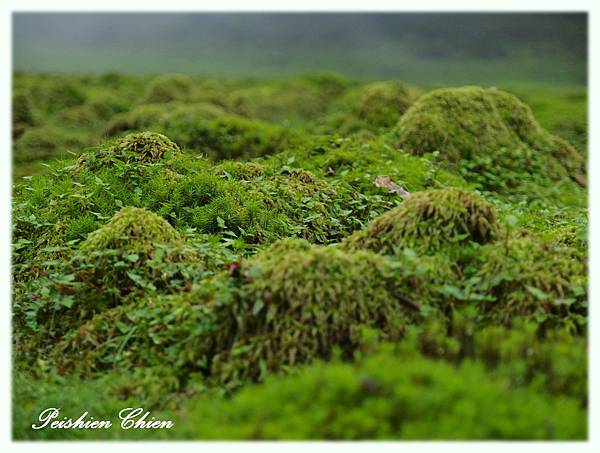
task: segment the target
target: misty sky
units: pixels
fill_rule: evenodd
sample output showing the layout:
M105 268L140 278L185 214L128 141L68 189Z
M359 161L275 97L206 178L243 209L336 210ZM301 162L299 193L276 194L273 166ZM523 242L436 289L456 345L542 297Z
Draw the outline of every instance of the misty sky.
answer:
M527 76L578 82L586 81L587 18L585 14L415 14L404 13L372 14L225 14L195 13L176 14L106 13L18 13L13 16L14 69L29 71L92 72L118 71L137 73L181 72L229 76L250 76L320 70L335 70L350 76L367 77L404 77L410 79L431 77L430 72L448 70L448 78L460 73L460 62L467 62L463 69L466 78L470 72L489 76L505 67L507 77ZM503 62L518 61L521 66L512 69Z

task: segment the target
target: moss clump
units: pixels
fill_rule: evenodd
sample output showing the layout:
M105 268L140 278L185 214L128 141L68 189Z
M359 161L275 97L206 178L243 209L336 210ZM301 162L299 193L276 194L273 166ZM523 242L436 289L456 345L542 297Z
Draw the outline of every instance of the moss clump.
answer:
M265 165L255 162L225 161L215 166L213 169L214 174L224 177L230 177L236 180L247 180L259 177L267 173L267 168Z
M39 122L29 95L23 91L19 91L12 94L12 130L13 138L15 139L21 136L29 127L34 126Z
M584 164L582 157L569 145L545 131L536 121L529 107L511 94L495 89L485 89L478 86L435 90L423 96L407 110L400 120L397 128L398 146L402 149L419 155L437 150L444 159L451 162L457 162L463 159L471 160L485 155L494 158L495 153L501 148L522 149L531 148L539 151L541 158L561 160L553 163L554 172L562 165L568 168L581 171ZM556 177L564 176L559 173Z
M362 341L362 327L384 327L403 325L412 316L394 292L394 286L391 281L393 272L385 258L367 251L345 252L332 247L312 246L302 240L286 240L278 243L246 263L242 263L242 279L246 282L242 287L242 298L230 308L230 316L235 320L234 337L230 348L224 349L213 358L211 372L216 381L227 385L242 379L261 379L267 370L275 370L329 356L334 348L340 348L344 357L350 357Z
M135 276L131 274L131 270L139 270L142 274L148 272L152 273L153 269L149 262L156 259L160 261L180 261L184 259L193 259L194 255L191 250L185 248L185 242L177 231L163 218L147 210L133 207L124 207L113 216L108 223L88 235L87 239L81 243L80 249L83 256L82 263L94 270L90 280L106 288L120 287L121 292L128 292L127 289L136 283L141 275ZM155 281L154 275L149 281Z
M126 131L147 130L145 129L159 130L169 136L173 136L174 129L180 123L189 123L201 119L209 120L223 116L224 112L220 107L210 103L198 103L186 104L178 102L169 102L171 103L151 104L144 104L136 106L133 110L117 115L110 121L106 127L106 132L108 136L114 136L122 132Z
M43 111L49 113L55 113L66 108L72 107L83 104L86 99L86 95L79 84L73 81L59 77L43 78L37 81L31 88L33 98Z
M411 105L414 101L415 95L412 89L401 82L392 81L375 83L366 86L360 97L357 109L357 114L360 119L375 127L389 127L397 123L398 120Z
M573 258L567 249L552 242L543 240L534 235L488 244L480 248L476 257L477 276L480 280L480 292L492 295L492 301L481 304L482 313L491 318L503 322L509 323L517 316L534 316L539 322L546 321L564 323L576 331L585 327L587 308L587 284L585 264L578 259Z
M277 152L287 145L292 137L285 129L275 125L261 121L250 120L239 116L228 115L211 120L204 120L200 119L190 122L182 122L175 124L168 130L172 131L172 135L182 146L206 153L211 156L218 159L228 159L261 156Z
M163 134L152 132L142 132L140 133L132 133L112 143L102 145L93 152L84 154L78 159L78 168L85 167L91 170L96 170L104 166L113 164L117 160L125 162L151 163L159 161L166 157L175 155L181 152L179 146Z
M445 246L465 244L471 241L483 244L491 241L497 236L498 228L495 211L492 205L474 193L463 189L447 188L443 189L413 193L405 199L402 205L383 214L371 222L366 228L355 233L343 242L343 247L353 249L358 248L371 250L384 254L396 254L401 249L410 248L418 252L427 254L436 253Z
M188 99L192 93L194 88L194 82L192 78L188 76L180 74L167 74L155 78L148 83L146 90L140 102L143 103L161 103Z
M281 123L290 121L303 122L316 122L325 115L333 101L343 93L348 86L348 82L336 75L324 74L313 74L301 78L263 85L258 85L240 88L227 93L224 99L225 105L229 111L250 118L256 118Z
M116 213L107 224L91 234L81 245L82 250L92 251L110 249L120 250L124 253L140 253L147 254L154 250L156 244L176 245L181 243L181 237L166 220L147 210L133 207L125 207Z
M14 157L15 162L28 162L40 159L46 159L60 155L66 156L68 151L73 151L78 149L83 144L80 136L70 131L53 126L43 126L28 128L14 144Z

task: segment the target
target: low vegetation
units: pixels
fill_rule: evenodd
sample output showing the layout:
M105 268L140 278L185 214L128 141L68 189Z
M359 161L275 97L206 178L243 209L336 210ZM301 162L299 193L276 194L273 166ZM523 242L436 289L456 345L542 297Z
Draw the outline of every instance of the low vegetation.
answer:
M326 72L289 80L267 81L204 80L181 74L149 78L110 74L78 77L15 74L13 100L14 180L13 191L13 434L18 439L120 438L231 439L581 439L587 438L587 212L584 103L578 98L573 116L559 93L554 104L528 92L530 107L516 95L496 88L465 87L430 90L394 81L360 84ZM28 428L45 407L62 407L71 418L89 410L96 419L113 419L126 406L143 407L175 423L175 429L142 433L122 430L32 430Z

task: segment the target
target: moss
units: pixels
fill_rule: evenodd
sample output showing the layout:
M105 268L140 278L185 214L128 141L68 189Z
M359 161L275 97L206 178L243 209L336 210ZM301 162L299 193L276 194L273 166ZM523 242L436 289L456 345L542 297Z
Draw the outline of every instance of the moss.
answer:
M217 118L225 113L220 107L213 104L207 103L191 103L169 102L171 103L151 104L144 104L136 106L129 112L116 115L106 126L106 132L108 136L114 136L124 131L146 130L147 129L159 130L167 135L171 135L173 131L180 122L189 123L199 119L203 119L207 120Z
M389 81L372 83L351 91L337 103L338 111L330 116L330 124L340 132L344 134L365 130L379 131L394 126L407 109L413 104L418 95L417 90L399 81Z
M318 363L303 368L292 376L271 376L264 384L246 387L231 398L218 400L204 395L193 398L189 417L179 427L186 436L197 439L275 440L402 439L406 440L455 439L585 439L587 435L587 413L573 397L556 399L538 391L535 386L515 385L508 392L506 381L487 372L481 364L469 362L456 365L421 357L407 357L394 353L392 346L351 364L338 362Z
M76 82L60 77L41 79L32 85L32 95L36 102L44 112L51 113L55 113L66 108L72 107L83 104L86 99L86 94Z
M125 162L154 163L164 158L175 155L181 152L179 146L163 134L152 132L142 132L140 133L132 133L114 142L105 143L92 152L84 154L78 160L78 168L86 167L90 170L98 169L104 166L113 164L117 160Z
M176 141L185 147L203 152L214 158L221 159L243 158L261 156L274 153L284 148L292 137L288 131L278 126L261 121L247 119L233 114L210 120L199 119L188 123L182 122L173 125L169 130Z
M286 151L268 157L265 162L274 167L294 168L307 170L330 181L343 182L362 194L384 198L388 203L388 210L399 202L398 196L378 187L374 183L378 176L385 175L410 192L423 190L428 188L450 186L469 187L461 176L447 170L431 155L420 157L396 150L389 142L389 138L384 135L363 140L348 137L344 138L330 135L314 135L311 139L296 145L292 144Z
M323 73L310 75L296 79L286 80L279 83L263 84L240 88L232 91L225 96L224 103L229 111L250 118L255 118L284 123L289 121L306 122L314 122L325 115L333 101L343 93L348 85L347 81L336 75Z
M477 269L476 276L480 279L481 291L493 296L492 301L480 305L482 313L492 319L502 322L509 323L517 316L533 317L541 322L546 321L563 323L575 330L585 329L587 308L587 284L585 264L578 259L572 257L568 249L534 235L516 238L485 245L480 248L476 256Z
M462 159L470 160L483 156L493 157L499 148L517 149L530 148L538 151L539 157L554 161L550 163L551 175L557 178L564 176L564 171L559 171L561 167L576 171L582 171L584 165L583 158L571 146L548 133L537 123L529 107L511 94L495 89L485 89L477 87L464 87L435 90L423 96L402 116L397 126L398 148L420 155L437 150L442 158L451 162L458 162Z
M55 350L63 353L61 362L82 370L105 369L116 365L111 352L119 342L116 338L125 335L113 329L115 324L137 325L137 335L129 340L128 353L121 356L119 365L128 368L135 366L151 366L161 360L149 344L149 338L181 367L177 372L183 380L189 371L203 372L209 382L231 388L248 379L261 379L265 373L330 355L334 348L341 348L348 358L361 343L362 326L393 327L389 330L394 332L412 316L394 292L398 285L393 284L393 269L384 257L365 251L347 253L334 248L313 246L302 240L284 240L249 260L230 268L229 276L220 274L188 294L151 299L128 310L118 307L101 313L89 322L84 329L93 338L85 339L73 330ZM163 324L172 322L179 327L166 329Z
M213 171L217 176L230 177L236 180L246 180L255 178L267 173L267 167L259 163L252 162L225 161L213 167Z
M152 79L148 84L145 92L140 102L143 103L161 103L182 100L186 100L192 94L194 86L194 82L192 78L188 76L180 74L166 74Z
M181 243L181 237L166 220L147 210L133 207L125 207L116 213L105 226L92 233L88 237L81 245L82 250L89 251L111 249L120 250L124 253L141 253L146 254L154 250L156 244L176 245Z
M14 157L15 162L28 162L40 159L47 159L61 155L64 157L70 152L75 152L82 144L82 138L71 131L48 125L44 126L34 127L26 129L22 136L14 143Z
M13 138L15 139L19 137L24 133L26 129L37 124L39 120L38 119L28 93L21 91L17 91L13 93L12 100L12 122Z
M402 205L383 214L374 220L363 230L358 231L344 241L343 246L350 249L358 248L371 250L385 254L396 254L401 249L410 248L420 253L435 253L446 246L465 244L471 241L483 244L494 240L498 232L495 210L491 204L476 194L462 189L449 188L436 190L413 193L405 199Z

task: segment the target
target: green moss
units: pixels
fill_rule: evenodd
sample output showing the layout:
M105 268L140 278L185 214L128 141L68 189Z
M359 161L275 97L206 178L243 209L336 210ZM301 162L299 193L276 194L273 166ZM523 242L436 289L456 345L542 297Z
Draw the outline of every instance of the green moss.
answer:
M464 244L472 241L483 244L491 241L497 236L498 230L495 211L492 205L476 194L462 189L448 188L444 189L413 193L405 199L401 205L383 214L374 220L364 229L353 234L343 243L344 247L351 249L362 248L385 254L394 254L405 248L410 248L420 253L435 253L446 246Z
M39 122L32 103L29 94L22 90L20 91L14 91L12 98L12 129L13 139L16 139L22 135L29 127L34 126Z
M159 161L164 158L175 155L181 152L179 146L163 134L151 132L143 132L139 133L132 133L114 142L102 145L92 152L84 154L78 159L78 167L86 167L90 170L98 169L104 166L113 164L117 160L124 162L130 162L151 163Z
M402 116L397 126L398 148L420 155L427 152L439 151L441 157L450 162L458 162L462 159L476 159L486 155L494 160L496 151L501 148L516 149L530 148L537 151L537 158L548 161L549 177L558 178L564 177L566 169L570 171L583 171L584 161L580 154L569 145L541 128L534 118L530 108L512 95L496 89L485 89L477 87L465 87L435 90L423 96Z
M480 364L466 362L459 366L420 357L396 356L389 348L355 364L319 363L304 368L293 376L273 376L260 386L250 386L228 400L217 400L206 397L195 398L190 405L194 408L180 427L187 437L206 439L243 439L247 440L304 439L354 440L365 439L507 439L586 439L587 416L575 399L549 397L530 386L512 387L507 393L505 381L490 376Z
M220 159L243 158L261 156L274 153L283 149L288 143L291 138L289 132L282 128L265 122L247 119L238 116L228 115L210 120L199 119L188 123L180 121L169 128L175 140L183 146L205 153L212 157Z
M453 186L464 187L468 185L461 176L448 171L431 155L420 157L397 151L389 142L389 137L384 135L363 140L326 135L317 135L306 141L291 147L285 151L268 157L265 162L274 167L296 168L307 170L330 181L343 182L364 195L380 197L388 202L388 209L399 203L399 197L385 189L376 187L375 181L378 176L384 175L410 192L423 190L427 188Z
M86 100L86 96L80 84L62 77L53 77L51 78L43 78L32 84L31 89L33 98L43 111L49 113L55 113L66 108L72 107L83 104Z
M365 251L347 253L333 248L313 246L302 240L284 240L249 260L230 268L230 276L218 275L190 293L139 302L128 310L118 307L98 314L83 328L92 338L82 338L78 331L73 331L55 348L55 352L61 351L62 363L83 373L113 367L155 366L165 354L177 365L176 373L182 380L190 372L203 372L209 382L231 388L246 380L262 379L265 373L330 355L334 348L341 348L347 358L361 345L361 334L363 326L390 327L388 331L393 336L414 314L394 295L399 285L392 283L394 271L384 257ZM137 334L129 339L127 351L115 361L113 353L128 329L115 330L114 326L123 323L136 329ZM157 355L152 342L166 352ZM176 328L165 327L173 322Z
M87 239L81 244L81 248L88 251L111 249L121 250L125 253L141 253L146 254L152 251L156 244L175 245L181 242L181 237L166 220L147 210L133 207L126 207L117 212L106 225L89 235Z
M418 95L417 90L399 81L388 81L372 83L351 91L337 102L338 112L333 113L330 118L330 124L338 131L345 134L362 130L378 131L382 129L392 128L403 114L414 102Z
M166 74L152 79L148 84L145 92L140 102L143 103L161 103L188 99L194 89L194 83L191 77L181 74Z
M60 155L64 157L69 153L73 154L79 149L82 144L82 138L77 134L71 131L48 125L29 128L24 132L14 144L14 157L15 162L29 162L40 159L46 159Z
M224 114L223 110L219 107L213 104L207 103L191 103L169 102L170 103L148 104L144 104L136 106L129 112L116 115L106 126L107 136L114 136L124 131L147 130L145 129L159 130L169 136L172 136L173 131L180 122L189 123L201 119L210 120L218 117Z
M246 180L255 178L267 173L267 167L259 163L255 162L224 161L213 168L213 171L217 176L230 177L236 180Z
M476 256L477 276L480 280L481 291L493 295L492 301L480 304L480 309L486 317L508 323L518 316L534 317L540 322L547 320L564 324L574 330L585 328L587 308L587 282L585 265L581 260L572 257L567 249L550 241L545 241L535 236L527 236L485 245L480 248Z

